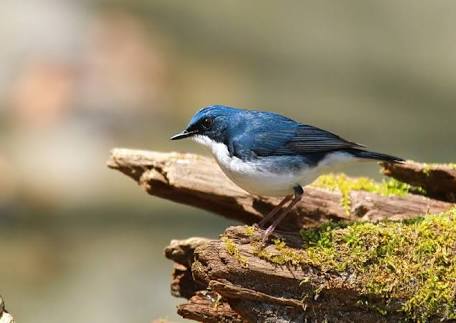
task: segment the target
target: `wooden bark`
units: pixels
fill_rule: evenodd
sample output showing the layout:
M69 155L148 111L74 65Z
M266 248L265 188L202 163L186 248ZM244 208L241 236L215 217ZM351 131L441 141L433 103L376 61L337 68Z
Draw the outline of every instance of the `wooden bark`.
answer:
M280 199L255 196L249 194L232 183L223 173L213 159L193 154L169 153L123 149L114 149L108 162L109 167L120 171L132 178L150 194L177 202L201 208L247 224L256 223L278 203ZM417 214L441 212L451 207L449 203L434 200L423 196L410 194L404 197L387 197L368 192L358 191L351 192L351 210L349 215L341 205L341 193L332 191L310 187L306 187L304 191L304 197L291 214L281 224L281 229L296 230L304 226L315 225L330 220L344 220L348 221L359 220L402 219L414 216Z
M229 227L224 235L232 241L239 252L238 258L229 254L222 240L205 240L189 248L188 240L174 241L167 249L166 256L174 261L186 263L186 268L191 271L194 285L211 291L209 296L200 290L185 303L178 307L178 312L185 317L204 322L289 322L320 322L324 321L335 322L386 322L386 318L378 311L371 308L384 306L381 299L369 298L370 307L363 306L359 300L363 298L354 287L353 281L349 281L348 277L334 273L322 272L310 265L276 265L261 259L256 254L256 247L249 242L251 238L245 235L245 226ZM297 248L302 242L298 234L281 234L289 246ZM392 310L388 316L388 322L394 322L403 319L402 313ZM400 305L391 299L388 306L392 309ZM276 252L274 244L266 247L269 253ZM178 250L179 256L175 257L173 250Z
M403 182L423 188L428 196L450 202L456 202L456 164L429 164L413 162L410 161L402 164L383 164L383 171L385 175L393 177Z
M182 317L203 322L392 322L407 320L403 311L399 311L403 300L389 298L387 302L378 296L362 294L360 287L363 283L353 273L322 271L310 263L306 263L277 265L259 256L259 248L270 254L280 254L278 247L273 244L259 246L259 230L240 226L227 228L222 239L191 238L184 240L173 240L165 250L165 255L175 263L170 292L175 296L185 298L186 302L178 306L178 312ZM257 222L278 203L278 199L253 196L245 192L228 180L212 159L192 154L164 153L122 149L114 149L108 163L109 167L118 170L132 178L150 194L177 202L201 208L247 224ZM341 205L341 193L306 186L303 200L298 204L294 213L287 217L284 223L274 235L279 236L289 248L299 249L304 245L297 229L331 220L355 221L359 220L404 219L421 214L445 211L455 205L441 200L454 201L454 179L452 169L434 167L424 170L421 164L407 162L400 165L384 165L385 173L408 183L425 188L430 196L441 198L437 200L425 196L409 194L403 197L387 197L361 191L350 192L351 206L349 215ZM228 249L226 240L231 244ZM387 308L387 314L382 311Z
M184 318L207 323L214 323L225 322L236 323L247 322L241 316L231 309L230 305L224 300L220 300L220 294L210 291L200 291L190 298L189 302L183 304L178 307L178 314Z

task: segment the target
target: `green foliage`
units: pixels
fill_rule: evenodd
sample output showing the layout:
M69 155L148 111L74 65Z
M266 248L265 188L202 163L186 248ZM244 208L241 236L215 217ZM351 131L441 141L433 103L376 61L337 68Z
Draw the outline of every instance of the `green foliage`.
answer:
M398 222L386 221L375 224L371 223L355 223L347 225L340 225L335 223L325 224L318 228L302 230L301 234L304 240L304 249L289 248L283 241L274 240L275 250L271 251L267 248L259 251L257 256L279 265L289 264L313 266L324 272L341 273L349 273L355 280L346 283L359 290L361 296L375 295L384 298L386 305L393 299L401 304L401 309L411 320L425 322L433 318L456 319L456 208L437 215L428 215L411 220ZM388 307L379 309L386 314Z
M347 214L350 214L351 206L351 200L350 195L351 191L365 191L374 193L385 196L404 196L409 193L418 191L422 193L424 192L422 189L414 187L408 184L392 179L385 179L380 183L366 177L350 178L343 174L327 174L319 177L311 186L333 190L341 191L341 204Z

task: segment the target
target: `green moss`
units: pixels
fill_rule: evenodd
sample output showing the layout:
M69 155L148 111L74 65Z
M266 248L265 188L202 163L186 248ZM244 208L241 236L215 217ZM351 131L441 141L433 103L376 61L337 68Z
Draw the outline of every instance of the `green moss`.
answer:
M248 265L246 257L242 256L237 246L234 242L234 241L226 237L221 237L221 241L224 243L225 249L232 257L238 260L240 264L244 267L248 267Z
M327 174L319 177L316 181L312 183L312 187L318 187L333 190L337 190L341 192L341 204L347 214L350 214L351 206L351 199L350 195L351 191L365 191L379 194L385 196L404 196L412 191L414 192L421 189L413 187L408 184L392 179L385 179L380 183L366 177L350 178L343 174Z
M295 249L289 248L286 245L283 241L277 239L273 241L275 246L274 251L267 250L258 245L256 249L257 253L256 254L259 258L265 259L275 264L280 265L290 264L297 265L301 263L305 260L299 252L295 252Z
M432 170L436 169L434 168L440 166L444 166L449 168L453 170L456 170L456 163L437 164L431 164L425 163L423 164L423 168L422 170L425 175L429 176Z
M255 227L253 226L246 226L245 228L245 232L246 236L250 237L254 236L255 232Z
M296 249L286 246L284 242L278 240L274 241L275 248L268 247L259 252L257 256L279 265L290 264L312 266L324 272L335 273L349 273L353 279L346 283L357 289L362 297L373 295L383 298L387 305L391 299L400 303L401 309L410 319L423 322L433 318L456 319L456 208L437 215L429 215L408 221L398 222L387 221L376 224L370 223L355 223L347 225L328 224L316 229L302 230L301 234L304 240L304 249ZM383 307L378 309L383 313L389 309Z
M423 173L427 176L429 176L432 169L432 166L430 164L424 163L423 166L423 170L422 168Z

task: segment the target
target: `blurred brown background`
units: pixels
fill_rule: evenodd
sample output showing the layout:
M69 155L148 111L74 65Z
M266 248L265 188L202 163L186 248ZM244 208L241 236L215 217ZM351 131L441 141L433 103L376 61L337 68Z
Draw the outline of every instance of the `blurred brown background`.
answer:
M169 295L171 264L162 257L162 250L171 239L192 236L216 236L230 223L204 212L149 197L124 176L106 168L105 163L111 148L117 146L168 151L174 150L200 152L204 151L189 142L168 142L170 135L183 128L190 117L199 107L214 103L276 111L304 122L326 128L377 150L420 161L455 162L456 110L456 3L452 1L288 1L132 0L128 1L2 0L0 6L0 291L18 322L148 322L159 317L180 322L174 311L178 301ZM351 173L379 176L375 164L350 168Z

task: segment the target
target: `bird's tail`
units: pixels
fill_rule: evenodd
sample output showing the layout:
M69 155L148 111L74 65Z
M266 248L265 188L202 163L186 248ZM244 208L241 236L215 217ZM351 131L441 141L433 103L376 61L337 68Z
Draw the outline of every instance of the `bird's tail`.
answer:
M369 151L363 150L354 149L349 152L354 156L358 158L365 159L376 160L391 163L401 163L405 161L404 159L390 155L386 154Z

